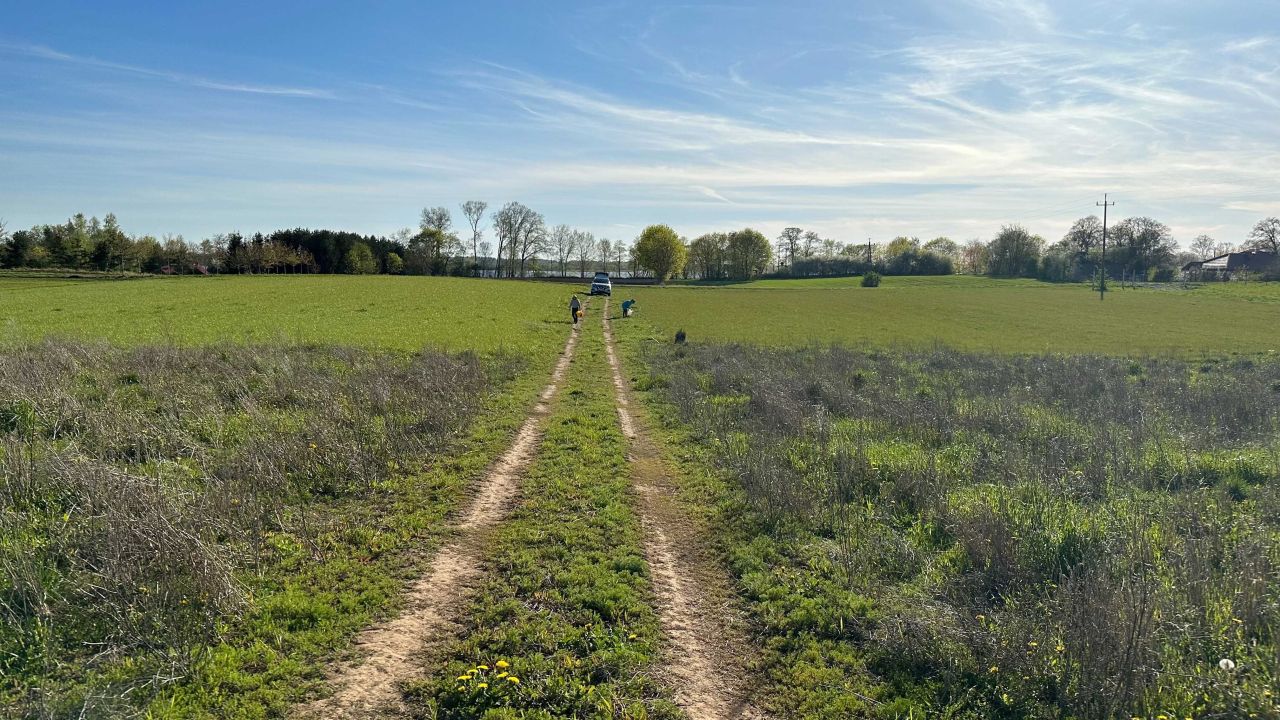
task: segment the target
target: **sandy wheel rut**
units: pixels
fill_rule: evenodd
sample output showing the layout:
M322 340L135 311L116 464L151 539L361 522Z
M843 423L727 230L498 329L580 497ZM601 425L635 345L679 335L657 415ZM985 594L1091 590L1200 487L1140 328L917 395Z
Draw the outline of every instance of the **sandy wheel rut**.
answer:
M658 611L669 645L665 669L679 704L693 720L719 720L761 717L747 702L743 680L749 650L741 629L741 621L726 599L732 596L728 577L702 549L706 545L700 530L676 504L674 481L657 445L653 442L631 410L629 386L625 383L616 353L607 306L602 314L606 341L606 352L613 376L620 427L628 440L633 482L645 537L644 548L651 572Z
M453 635L457 625L456 613L483 575L483 543L492 527L503 519L517 500L521 477L537 453L550 411L550 405L565 377L576 346L578 331L575 327L536 406L522 424L509 448L488 470L465 511L454 525L455 535L443 544L424 575L405 591L405 605L399 616L364 630L353 641L361 651L361 658L337 666L328 678L335 694L300 707L295 715L308 718L354 718L379 717L403 712L400 684L423 674L425 659L431 648Z

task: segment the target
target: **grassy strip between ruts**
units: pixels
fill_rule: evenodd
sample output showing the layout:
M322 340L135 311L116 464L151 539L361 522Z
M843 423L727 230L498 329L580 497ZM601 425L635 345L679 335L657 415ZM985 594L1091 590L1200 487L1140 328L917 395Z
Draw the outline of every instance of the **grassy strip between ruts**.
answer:
M586 325L567 383L555 407L539 455L523 484L522 503L493 536L488 577L468 613L470 630L452 649L443 671L410 687L408 695L417 718L683 718L650 673L661 643L661 629L651 603L651 591L641 547L641 527L630 506L625 441L619 429L601 329L593 320Z
M752 509L739 485L716 468L709 446L678 420L673 409L648 390L643 345L656 341L651 325L630 319L613 325L632 387L658 421L651 424L652 438L664 449L677 472L678 497L688 513L710 526L716 549L731 572L753 625L759 654L754 663L759 678L752 684L752 703L778 717L808 718L870 716L883 689L866 671L863 660L847 646L809 628L830 628L833 634L841 634L844 621L857 619L869 612L869 603L833 578L830 568L810 563L794 545L785 528L769 527Z
M323 664L360 629L398 610L404 582L421 574L446 528L444 519L461 501L469 485L482 475L492 459L504 449L546 379L545 364L539 361L487 400L486 408L466 439L420 474L391 480L380 495L332 507L330 511L344 517L343 532L316 539L323 552L318 560L310 553L300 552L270 575L249 579L254 603L242 627L229 629L229 638L220 645L202 650L195 675L155 702L148 713L153 717L199 717L254 718L277 717L319 685Z

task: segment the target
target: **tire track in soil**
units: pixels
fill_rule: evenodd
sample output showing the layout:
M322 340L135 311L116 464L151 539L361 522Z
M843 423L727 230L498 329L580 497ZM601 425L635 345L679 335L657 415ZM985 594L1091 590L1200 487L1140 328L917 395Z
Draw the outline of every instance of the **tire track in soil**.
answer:
M745 637L741 616L732 608L730 579L704 549L707 544L702 532L676 504L676 484L660 450L630 410L630 390L617 359L607 300L602 315L608 361L612 371L620 426L627 439L633 486L644 532L644 551L649 565L660 619L668 641L665 675L675 692L677 704L694 720L758 719L765 717L748 703L744 680L751 651Z
M517 500L521 478L538 452L553 399L563 381L573 357L581 325L574 327L547 385L506 451L491 465L468 506L453 527L453 536L442 545L425 573L406 590L401 615L365 629L353 641L361 650L359 659L339 664L331 673L327 683L336 690L332 695L303 705L293 715L300 718L368 718L404 714L400 684L423 674L429 652L454 634L458 626L457 608L464 607L467 596L475 589L483 573L482 559L485 540L494 526L504 519Z

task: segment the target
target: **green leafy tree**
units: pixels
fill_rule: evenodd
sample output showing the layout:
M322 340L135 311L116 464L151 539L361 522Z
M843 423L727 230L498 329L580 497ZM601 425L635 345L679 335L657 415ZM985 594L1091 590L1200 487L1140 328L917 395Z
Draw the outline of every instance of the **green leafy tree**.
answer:
M36 236L32 231L20 230L13 233L0 248L0 262L6 267L29 267L32 251L38 247L36 243Z
M726 250L726 260L730 279L751 279L763 273L768 267L772 259L770 244L767 238L760 232L749 228L729 234Z
M953 262L959 259L960 253L960 249L956 242L944 236L940 236L933 239L924 244L923 249L934 254L951 259Z
M1033 277L1037 274L1039 258L1044 242L1039 236L1033 235L1024 227L1017 224L1004 226L988 246L989 257L988 266L988 274L995 277Z
M120 228L113 214L108 214L100 226L95 219L90 224L90 236L92 240L93 249L91 257L94 264L100 270L118 269L123 271L130 263L132 245L128 237Z
M1126 272L1145 277L1150 269L1170 265L1177 249L1170 229L1167 225L1148 217L1134 217L1125 219L1114 228L1116 246L1115 261L1121 265Z
M894 258L906 252L919 249L920 245L920 239L913 237L898 236L889 242L884 251L885 261L890 262Z
M448 241L444 231L434 227L423 227L410 241L404 258L406 267L410 273L437 275L445 273L448 259L443 255Z
M729 239L729 235L725 233L708 233L697 238L689 245L688 263L693 275L704 280L719 280L725 277L727 252Z
M653 273L659 283L663 284L673 276L682 272L688 257L688 250L684 243L674 230L666 225L651 225L642 232L634 246L634 257L638 266Z
M1082 256L1088 257L1101 244L1103 231L1102 222L1095 214L1076 220L1063 238L1063 242L1066 247Z
M405 264L400 255L394 252L389 252L386 257L386 272L390 274L402 274L404 271Z
M351 274L375 274L378 270L377 260L368 246L362 242L356 242L348 252L345 259L346 271Z

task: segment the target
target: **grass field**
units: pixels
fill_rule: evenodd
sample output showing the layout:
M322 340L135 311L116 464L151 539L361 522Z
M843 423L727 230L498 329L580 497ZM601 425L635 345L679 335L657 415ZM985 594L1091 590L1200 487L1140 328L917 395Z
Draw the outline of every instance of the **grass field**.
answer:
M501 349L521 354L554 352L561 345L567 324L567 288L535 283L478 281L465 279L377 276L220 276L118 280L85 280L0 278L0 336L19 337L54 335L101 338L124 344L164 342L195 344L230 341L293 341L413 350L426 346L449 350L469 349L485 352Z
M938 344L963 349L1026 353L1046 352L1197 356L1265 353L1277 347L1275 329L1280 327L1280 284L1240 283L1115 290L1102 303L1087 286L953 276L933 278L889 277L880 288L861 288L858 279L772 280L712 286L617 287L616 298L635 297L642 317L665 335L683 328L691 340L742 342L780 346L835 343L863 346L918 348ZM52 334L101 337L120 343L159 342L194 344L223 341L291 340L411 350L427 345L444 349L504 350L550 357L565 326L563 306L577 285L442 278L322 276L229 276L209 278L161 278L112 281L0 278L0 337L18 338Z
M1273 716L1277 623L1277 420L1280 283L1115 290L1103 304L1084 286L955 277L887 279L879 289L851 279L616 289L615 301L636 297L640 315L615 322L629 377L649 393L688 513L704 521L752 631L758 703L781 717L952 717ZM400 608L402 584L424 572L450 520L524 419L570 329L563 306L577 285L417 277L255 277L127 279L0 278L0 704L20 716L278 717L324 688L323 672L357 632ZM463 629L404 696L414 717L680 717L662 669L664 638L635 508L594 301L573 364L524 482L522 499L484 545L486 576L460 611ZM1215 675L1219 657L1234 657L1239 671ZM688 332L689 346L671 347L676 329Z
M1280 391L1280 364L1273 359L1189 362L1064 355L1021 357L931 349L913 353L814 348L770 349L739 345L653 343L642 323L619 323L629 355L651 369L636 379L666 420L668 448L681 464L682 495L690 512L707 516L756 629L761 660L757 699L778 717L1106 718L1277 717L1279 590L1274 569L1280 561L1280 459L1274 398Z
M886 278L879 288L861 288L856 279L772 280L712 287L689 286L617 288L617 298L635 297L640 315L667 337L683 328L691 341L744 342L780 346L835 343L864 346L921 348L938 344L962 349L1025 353L1048 352L1147 355L1207 356L1265 353L1276 348L1280 323L1280 286L1260 283L1208 285L1187 289L1179 287L1114 290L1103 303L1087 286L955 276L939 278Z

